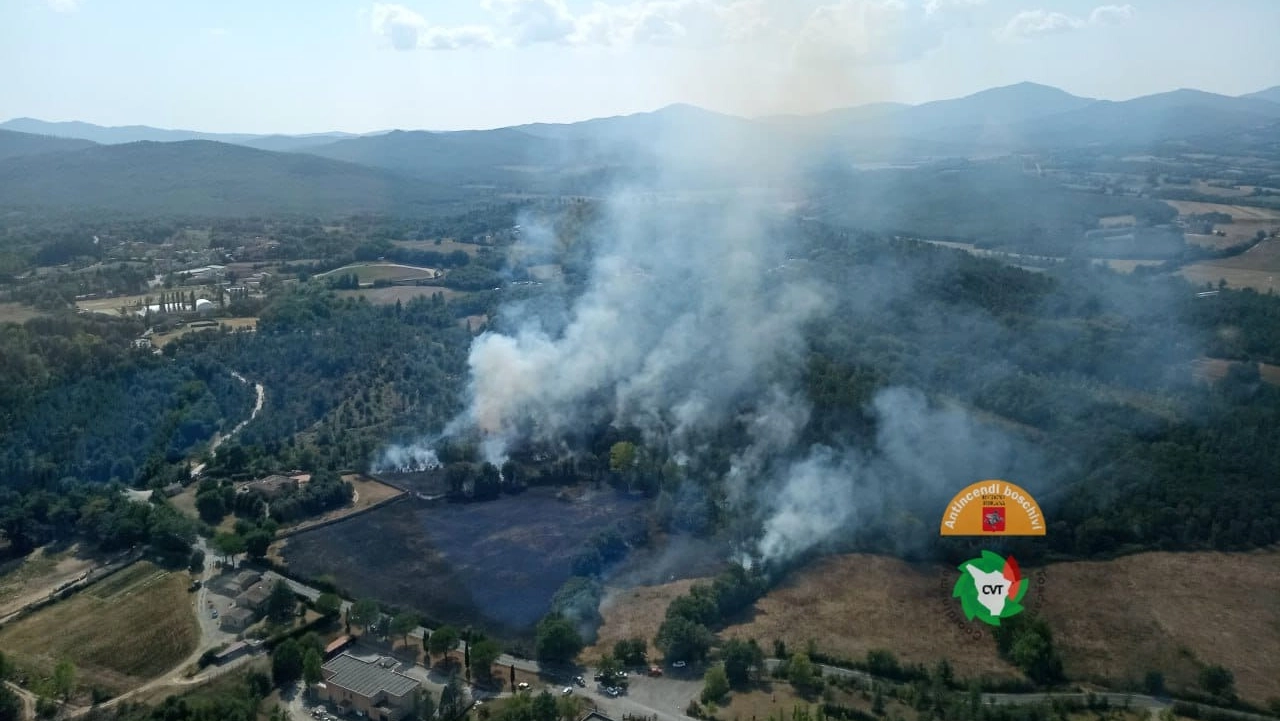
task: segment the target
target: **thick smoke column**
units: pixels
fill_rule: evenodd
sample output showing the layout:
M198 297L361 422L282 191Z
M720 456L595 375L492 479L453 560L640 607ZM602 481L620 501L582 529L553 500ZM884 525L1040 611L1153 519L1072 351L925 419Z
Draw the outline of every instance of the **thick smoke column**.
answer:
M471 380L467 423L486 433L485 455L491 463L504 461L509 444L519 438L548 442L582 426L603 421L642 428L651 442L676 443L689 432L721 425L738 404L766 389L765 364L797 361L803 348L801 333L805 322L818 316L826 305L822 289L811 283L779 283L767 271L782 261L779 239L771 235L753 207L743 204L676 209L634 202L622 195L608 202L586 291L572 304L564 330L553 335L537 319L525 318L512 333L487 332L475 340L470 356Z

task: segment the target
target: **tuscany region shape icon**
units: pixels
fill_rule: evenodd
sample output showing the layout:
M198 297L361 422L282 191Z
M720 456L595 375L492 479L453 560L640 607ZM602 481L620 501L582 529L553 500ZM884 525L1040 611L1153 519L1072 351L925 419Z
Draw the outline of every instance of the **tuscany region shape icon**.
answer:
M1028 584L1023 578L1017 562L1012 556L1005 558L993 552L984 550L980 557L966 561L958 566L961 576L957 579L952 596L960 599L966 618L971 621L975 619L990 625L999 626L1001 619L1012 617L1025 609L1021 602L1026 596Z

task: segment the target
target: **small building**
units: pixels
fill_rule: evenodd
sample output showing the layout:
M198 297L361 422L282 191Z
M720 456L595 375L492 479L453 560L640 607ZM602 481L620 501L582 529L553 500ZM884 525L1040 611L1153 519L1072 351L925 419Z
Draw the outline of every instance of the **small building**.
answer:
M262 575L249 569L232 575L223 575L216 580L213 585L215 591L227 596L234 597L248 590L261 581Z
M255 611L246 607L238 607L229 610L220 617L220 628L225 631L230 632L238 632L242 631L256 621L257 615Z
M234 601L237 607L246 608L256 610L262 607L266 602L271 592L266 583L259 583L235 597Z
M317 685L317 693L321 700L335 707L343 714L359 713L374 721L399 721L412 711L415 695L420 686L419 681L375 661L366 661L345 652L322 665L323 683Z
M346 648L351 645L354 639L349 635L342 635L329 643L324 650L323 658L327 660Z

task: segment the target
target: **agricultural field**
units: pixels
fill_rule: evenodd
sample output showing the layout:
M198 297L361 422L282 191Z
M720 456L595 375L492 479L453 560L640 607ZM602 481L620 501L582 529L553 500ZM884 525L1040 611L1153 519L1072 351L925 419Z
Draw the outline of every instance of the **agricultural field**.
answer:
M151 304L157 303L160 292L177 292L177 288L173 291L166 291L158 290L152 293L139 295L123 295L111 297L77 301L75 306L82 311L119 315L122 308L127 312L137 311L146 305L149 298ZM197 297L210 298L216 299L216 289L208 286L185 286L180 289L184 296L194 291Z
M1237 223L1244 220L1280 222L1280 210L1275 209L1219 203L1210 203L1195 201L1165 200L1164 202L1173 207L1182 215L1211 213L1218 212L1230 214Z
M551 598L570 575L572 558L594 534L637 517L643 503L612 491L593 492L572 500L550 488L533 488L520 495L487 502L430 505L412 500L386 505L355 518L286 538L281 554L291 570L306 577L330 577L339 587L389 603L413 607L432 618L460 625L476 622L498 634L525 635L548 610Z
M398 301L405 303L419 297L429 297L437 293L441 294L446 301L457 297L466 295L466 292L438 286L392 286L390 287L361 289L357 290L340 290L335 293L340 297L362 297L371 303L379 305L393 305Z
M378 281L386 281L390 282L432 279L439 277L440 271L436 269L390 263L359 263L345 266L316 275L316 279L338 275L355 274L361 284L371 284Z
M138 562L70 597L0 629L0 646L24 673L34 677L47 676L58 661L68 659L77 666L79 696L86 699L92 687L116 696L178 666L196 649L199 631L188 589L190 580L186 572L166 570L146 562Z
M1264 293L1270 290L1280 290L1275 281L1280 274L1280 239L1271 238L1258 244L1242 254L1227 258L1200 262L1188 265L1180 271L1181 275L1194 283L1201 284L1206 283L1215 284L1225 279L1229 287L1236 288L1248 287Z
M1141 679L1148 670L1161 670L1171 687L1194 684L1201 664L1220 663L1233 671L1240 696L1259 703L1280 695L1280 678L1273 673L1280 659L1280 551L1233 554L1211 553L1142 553L1106 562L1072 562L1046 567L1042 614L1049 621L1064 657L1068 675L1075 678ZM914 565L891 558L856 554L826 558L797 573L757 603L753 619L723 631L720 636L753 637L767 645L780 638L793 648L802 648L812 638L823 652L860 659L872 648L892 649L903 661L930 664L943 654L964 674L1015 674L997 654L989 632L977 641L963 634L945 615L951 604L950 583L956 572L946 566ZM1246 591L1233 579L1250 578Z

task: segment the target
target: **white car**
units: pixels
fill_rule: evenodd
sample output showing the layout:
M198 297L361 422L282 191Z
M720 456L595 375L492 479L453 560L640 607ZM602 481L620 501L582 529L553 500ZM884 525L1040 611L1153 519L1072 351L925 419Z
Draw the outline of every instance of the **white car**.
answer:
M563 688L562 693L564 695L568 695L573 693L573 691L572 687L567 686Z
M675 668L683 668L688 664L684 661L676 661L671 665Z

